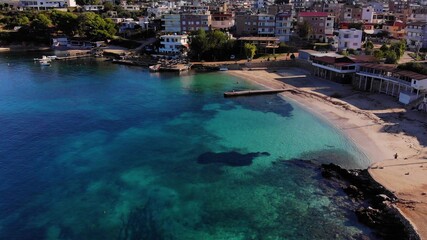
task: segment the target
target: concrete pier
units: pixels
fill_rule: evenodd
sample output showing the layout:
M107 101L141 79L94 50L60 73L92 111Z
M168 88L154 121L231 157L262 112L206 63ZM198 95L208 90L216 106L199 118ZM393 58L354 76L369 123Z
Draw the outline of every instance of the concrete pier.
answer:
M282 92L287 91L287 89L275 89L271 90L252 90L238 91L226 92L224 93L224 97L231 97L244 96L257 95L270 94L274 94Z

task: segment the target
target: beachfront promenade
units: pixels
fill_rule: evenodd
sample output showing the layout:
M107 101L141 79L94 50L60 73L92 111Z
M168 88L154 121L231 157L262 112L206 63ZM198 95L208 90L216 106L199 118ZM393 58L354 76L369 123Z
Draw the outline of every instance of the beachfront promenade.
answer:
M409 111L393 97L382 94L353 91L351 85L344 85L311 76L306 70L295 68L277 69L271 70L244 71L246 70L229 71L229 74L240 77L262 86L267 89L294 88L296 91L287 91L279 94L288 100L292 101L331 123L355 142L358 146L371 160L373 164L369 172L373 178L396 195L399 201L393 205L410 221L422 239L427 239L427 148L427 114L415 111ZM299 75L308 74L305 78L297 77L292 79L292 75ZM339 100L329 96L333 95L340 96ZM394 153L398 153L398 158L394 159Z

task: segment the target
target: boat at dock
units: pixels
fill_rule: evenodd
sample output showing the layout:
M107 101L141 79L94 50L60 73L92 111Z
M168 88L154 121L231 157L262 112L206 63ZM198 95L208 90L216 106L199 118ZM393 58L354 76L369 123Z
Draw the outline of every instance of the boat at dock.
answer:
M49 60L40 60L39 62L41 66L50 66L51 65L51 61Z
M40 58L35 58L32 60L37 61L51 61L57 59L57 56L53 55L51 56L46 56L44 55Z
M158 72L160 69L161 64L160 66L160 64L156 64L156 65L149 66L149 71L154 72Z

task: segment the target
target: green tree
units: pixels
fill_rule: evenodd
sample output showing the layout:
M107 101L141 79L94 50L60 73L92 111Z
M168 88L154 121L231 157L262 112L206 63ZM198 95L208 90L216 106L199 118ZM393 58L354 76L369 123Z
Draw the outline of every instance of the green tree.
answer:
M114 10L114 4L110 2L104 2L103 7L104 5L104 11L110 11Z
M385 44L383 44L380 49L383 53L387 52L389 49L389 47Z
M27 16L22 16L18 18L17 22L19 26L26 26L30 25L31 22Z
M78 16L75 14L69 12L53 11L51 15L52 20L58 31L62 31L65 34L69 36L74 36L78 28Z
M390 46L389 50L390 48L390 50L395 52L398 59L400 59L403 55L406 49L406 44L404 40L400 41L396 43L394 43Z
M47 15L43 13L39 13L31 23L30 25L34 33L40 35L49 35L49 30L53 25L51 20Z
M298 25L298 32L300 37L304 39L308 39L312 32L312 27L309 22L305 21L299 24Z
M110 39L114 36L116 32L115 25L110 19L104 19L97 14L92 12L88 12L80 15L77 20L79 22L78 29L79 34L88 38L92 40L103 40Z
M379 60L383 58L384 56L383 52L381 50L375 49L377 50L374 50L373 54L376 59Z
M245 43L244 48L245 53L247 58L252 60L255 55L257 48L254 44L249 43Z
M190 37L190 53L193 57L197 57L199 61L204 54L209 48L208 40L207 35L204 29L200 29L196 32L193 32Z
M366 42L365 45L365 49L373 49L374 47L374 43L373 45L372 40L371 42L370 40Z
M385 63L388 64L396 64L398 60L398 56L395 54L397 53L391 50L390 50L386 52L385 53Z

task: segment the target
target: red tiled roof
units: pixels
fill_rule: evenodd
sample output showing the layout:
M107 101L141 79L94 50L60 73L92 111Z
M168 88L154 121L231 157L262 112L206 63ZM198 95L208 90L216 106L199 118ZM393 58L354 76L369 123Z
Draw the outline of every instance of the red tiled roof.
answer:
M328 15L328 13L326 12L300 12L298 16L301 17L327 17Z

